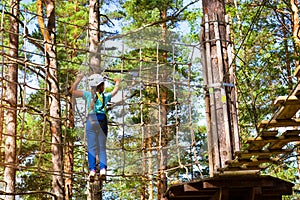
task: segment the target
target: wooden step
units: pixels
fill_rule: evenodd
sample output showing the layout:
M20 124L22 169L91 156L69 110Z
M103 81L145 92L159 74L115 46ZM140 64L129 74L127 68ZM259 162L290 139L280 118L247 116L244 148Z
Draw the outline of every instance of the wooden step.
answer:
M283 119L288 119L293 118L300 108L300 99L299 99L295 96L280 96L274 101L275 106L280 106L278 112L277 110L274 116L274 119L280 120Z
M281 135L286 136L300 136L300 130L287 130Z
M268 147L268 149L278 149L282 148L289 143L294 142L298 142L300 141L300 137L298 136L280 136L277 141L272 142Z
M260 150L264 148L264 147L272 141L268 140L263 140L263 139L259 137L260 138L249 138L247 141L248 144L249 142L249 146L246 148L249 150ZM275 139L274 139L273 142L277 140Z
M232 171L230 172L236 171L246 170L244 171L252 170L256 170L254 171L258 170L256 171L262 170L266 168L265 166L249 166L244 165L235 167L232 166L228 166L223 168L219 168L218 171L224 172L225 171Z
M299 99L300 97L300 84L297 84L297 85L292 93L292 95L297 96Z
M289 154L290 153L294 150L292 149L277 149L273 150L265 149L267 150L251 151L247 150L245 151L238 151L234 154L236 158L236 159L241 160L245 160L253 158L264 159L271 157L275 155Z
M292 95L290 96L281 96L277 97L275 101L274 100L274 105L277 106L291 105L295 105L299 104L300 101L296 96Z
M243 160L229 160L225 162L228 168L242 168L240 169L260 168L261 163L262 164L269 163L276 163L278 160L278 158L267 158L265 159L261 159Z
M277 137L278 131L268 131L266 130L259 133L259 136L254 138L248 138L247 142L245 142L249 144L247 150L255 151L256 150L262 150L264 146L265 146L271 142L273 142L277 140Z
M295 71L294 74L295 77L299 77L300 79L300 66L298 66Z
M270 121L266 120L262 120L258 126L258 128L266 128L283 127L296 126L300 126L300 119L286 119L282 120L272 120Z

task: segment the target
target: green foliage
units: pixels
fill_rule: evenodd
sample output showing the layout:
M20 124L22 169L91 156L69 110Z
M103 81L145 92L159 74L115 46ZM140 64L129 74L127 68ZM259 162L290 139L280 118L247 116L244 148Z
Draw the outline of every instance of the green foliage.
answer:
M24 193L28 192L28 194L26 194L22 195L22 199L27 200L34 200L38 199L42 200L46 200L51 198L51 196L44 193L42 192L48 191L50 192L49 188L51 188L51 177L48 173L42 172L44 173L34 173L28 172L24 173L22 172L18 172L17 175L20 179L21 181L18 182L16 188L16 192L19 193ZM34 194L29 193L33 191L38 192ZM26 190L23 189L27 188L26 189Z
M250 1L238 1L237 8L232 5L227 6L227 11L232 17L232 35L235 47L236 79L237 83L239 107L239 125L242 142L243 145L249 136L256 136L259 132L257 126L261 120L270 120L278 108L272 105L276 97L281 96L287 96L292 90L297 80L293 76L293 72L296 67L296 62L299 58L294 56L296 51L294 41L292 37L291 6L289 1L266 1L257 3ZM296 183L298 180L298 172L296 162L296 158L290 158L280 163L268 167L264 173ZM284 199L298 199L296 194L289 197L284 197Z
M262 119L269 119L276 108L271 106L276 96L285 95L289 94L289 89L293 83L289 81L290 74L287 74L286 62L283 55L293 54L285 51L284 43L281 38L286 38L281 30L281 23L275 20L273 8L268 8L269 4L263 7L263 12L259 12L260 7L243 1L238 8L229 7L228 9L232 16L239 16L240 18L233 17L232 22L234 37L234 44L236 45L237 53L235 62L237 63L236 70L237 85L239 92L239 102L240 124L242 134L249 134ZM249 125L253 127L248 129Z

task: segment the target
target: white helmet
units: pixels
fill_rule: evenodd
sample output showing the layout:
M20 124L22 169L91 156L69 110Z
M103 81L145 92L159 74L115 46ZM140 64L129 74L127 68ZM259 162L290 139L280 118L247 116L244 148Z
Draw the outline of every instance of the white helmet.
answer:
M90 87L98 86L100 83L104 82L104 81L103 77L99 74L94 74L88 77L88 83Z

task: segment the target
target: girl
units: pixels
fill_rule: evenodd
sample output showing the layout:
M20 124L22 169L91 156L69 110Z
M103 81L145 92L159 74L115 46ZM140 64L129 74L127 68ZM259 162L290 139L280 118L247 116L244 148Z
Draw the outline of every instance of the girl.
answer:
M98 155L99 159L100 173L100 178L105 180L107 167L106 142L108 130L106 111L107 103L111 101L111 98L118 92L119 79L115 78L115 86L112 92L108 93L104 93L105 88L104 81L103 77L99 74L94 74L88 77L88 84L91 90L92 91L85 91L77 90L77 86L82 79L84 74L79 74L76 80L72 85L70 90L71 94L77 97L82 97L86 101L88 109L88 115L86 121L86 126L85 130L87 138L88 159L89 169L90 170L89 177L90 181L94 181L96 173L96 156Z

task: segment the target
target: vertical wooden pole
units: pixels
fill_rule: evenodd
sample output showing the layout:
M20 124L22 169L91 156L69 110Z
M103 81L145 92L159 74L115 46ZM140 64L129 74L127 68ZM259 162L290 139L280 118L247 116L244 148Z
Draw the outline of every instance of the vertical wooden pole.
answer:
M220 134L218 134L220 145L220 152L221 166L224 167L224 161L231 159L232 155L231 151L230 132L230 123L228 111L228 100L224 85L221 83L226 82L225 75L225 71L224 67L225 63L224 64L225 60L224 58L223 60L224 54L222 47L221 39L219 31L219 24L217 15L213 15L213 21L214 35L216 46L217 67L219 71L219 81L220 85L218 89L220 90L219 93L219 105L221 109L222 107L222 113L220 113L220 115L223 119L223 126L222 124L218 124L218 128ZM218 77L215 77L215 81L218 81Z
M238 108L237 94L237 90L235 87L230 87L229 90L230 100L229 104L231 116L232 144L232 148L233 152L238 151L240 151L240 141L239 136L238 119L237 106ZM233 45L231 41L231 34L230 23L230 19L228 15L225 16L226 28L226 40L227 52L228 62L229 70L228 68L229 78L228 76L229 81L228 82L235 86L236 81L235 78L235 66L233 62Z
M233 155L233 149L236 148L238 139L235 134L237 125L235 106L232 102L233 92L234 80L233 71L229 71L228 51L226 38L230 38L227 35L225 17L225 5L224 0L203 0L204 22L204 33L202 33L201 47L203 55L202 54L203 61L202 61L204 77L204 81L207 94L206 97L206 114L208 127L207 131L209 158L210 177L218 172L218 169L226 167L226 161L232 159Z
M206 46L205 47L202 53L205 54L203 61L206 61L203 63L204 81L205 85L209 88L207 88L206 101L206 108L207 126L208 150L209 156L209 160L210 176L213 176L214 169L220 167L220 163L218 158L219 156L219 148L217 134L216 123L215 125L216 120L215 105L215 100L213 95L214 91L213 92L214 89L209 86L213 79L212 75L213 76L211 68L211 53L210 48L211 50L210 44L208 41L210 40L209 29L209 24L208 15L205 15L204 18L205 22L204 27L204 41L203 46Z

